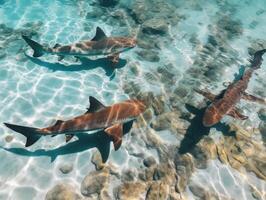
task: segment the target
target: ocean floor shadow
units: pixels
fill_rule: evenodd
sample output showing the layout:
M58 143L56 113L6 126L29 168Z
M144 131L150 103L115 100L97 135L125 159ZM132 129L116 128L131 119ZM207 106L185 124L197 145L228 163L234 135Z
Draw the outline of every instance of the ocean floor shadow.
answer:
M0 147L1 148L7 151L21 156L34 157L46 156L51 158L51 162L52 162L58 157L56 156L61 156L85 151L96 147L99 151L101 155L102 159L104 163L108 160L110 152L110 147L111 139L103 130L91 134L85 133L81 133L77 134L78 140L73 141L66 144L57 148L49 150L41 149L36 150L34 151L30 151L24 148L10 148ZM129 122L128 122L123 125L124 135L128 133L130 130L133 124L133 120Z
M211 128L215 128L218 131L220 131L225 135L236 137L236 133L232 131L230 131L230 127L227 124L219 122L219 123L212 127L205 127L202 123L203 116L206 109L206 107L199 109L192 106L188 104L187 104L185 105L187 110L195 115L193 119L189 120L191 124L190 125L187 130L184 138L181 142L179 150L179 153L184 154L193 151L194 148L201 139L209 134Z
M96 68L100 67L105 70L106 75L110 77L110 81L114 78L115 74L115 69L119 69L124 67L126 65L127 61L124 59L119 59L119 62L114 66L116 67L111 66L111 63L109 59L105 58L99 58L95 60L90 59L88 58L82 57L78 59L78 64L64 65L66 64L60 63L52 63L41 60L41 59L30 56L25 53L25 56L32 62L38 65L45 67L54 71L73 71L92 70Z

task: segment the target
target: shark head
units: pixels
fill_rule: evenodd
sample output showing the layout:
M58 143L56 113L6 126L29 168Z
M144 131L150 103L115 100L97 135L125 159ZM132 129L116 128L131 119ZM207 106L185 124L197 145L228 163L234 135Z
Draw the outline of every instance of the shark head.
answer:
M111 38L108 42L109 44L107 45L111 47L110 48L111 52L115 53L119 53L129 50L133 48L137 45L137 42L135 38L125 37L119 37L115 38Z
M222 116L216 108L215 106L211 106L207 108L204 114L203 119L203 125L206 127L210 127L218 123L222 118Z
M130 120L134 119L144 112L146 110L146 106L144 102L140 100L134 99L129 99L131 100L127 100L121 103L115 104L113 107L112 112L114 113L110 114L110 116L112 115L116 116L116 119L123 120Z
M147 107L144 102L145 101L142 101L137 99L134 99L130 100L130 101L134 107L135 114L138 115L139 115L145 111Z

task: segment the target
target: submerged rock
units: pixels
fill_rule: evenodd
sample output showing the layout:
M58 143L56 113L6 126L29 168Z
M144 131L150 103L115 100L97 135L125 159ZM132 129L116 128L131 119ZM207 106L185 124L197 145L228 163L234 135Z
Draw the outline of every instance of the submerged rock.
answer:
M143 160L143 164L147 167L151 167L151 166L156 164L156 161L154 157L150 156L148 157Z
M164 199L168 199L167 198L170 192L169 191L169 185L165 184L161 182L155 182L153 183L152 183L147 192L146 196L146 200Z
M212 138L207 136L208 137L205 137L200 141L198 145L203 153L204 152L205 156L206 155L208 159L216 159L217 157L217 147L213 139Z
M220 33L225 35L228 39L233 39L231 38L237 37L243 34L243 29L242 24L240 20L233 20L232 17L228 16L221 16L219 20L217 22L218 31L220 31Z
M145 60L151 62L159 62L160 60L160 58L157 52L155 51L149 50L151 51L146 50L142 50L142 51L137 52L138 55L141 60Z
M175 185L177 193L182 193L185 189L193 172L195 171L195 165L192 156L191 156L188 154L181 155L177 153L175 159L176 172L178 176L177 178L176 187Z
M196 168L201 169L206 169L208 164L208 157L204 151L200 148L197 146L195 147L191 150L191 154L192 154L195 160L195 164Z
M14 137L11 135L9 135L5 137L5 141L9 143L10 142L12 141Z
M152 121L151 126L154 130L159 131L165 130L169 130L174 133L180 134L185 134L187 128L189 124L188 123L188 122L180 118L181 114L180 112L174 111L175 112L170 112L159 115L156 119Z
M132 17L136 22L140 24L144 23L149 20L154 18L158 19L162 19L167 21L167 23L173 24L173 25L178 23L180 21L181 17L177 12L177 10L174 5L163 0L136 0L133 5L130 9L130 13Z
M194 196L199 197L197 198L204 200L202 199L207 200L216 200L216 199L218 200L219 198L218 196L207 190L203 187L193 183L189 185L189 189L193 194Z
M81 184L81 192L84 196L88 196L89 197L96 194L96 195L100 195L102 191L104 191L108 184L109 180L109 175L108 170L105 170L101 171L97 171L89 173L83 180Z
M46 194L45 200L80 200L82 199L80 195L77 194L72 186L67 184L59 184L55 186Z
M150 19L144 22L142 26L142 30L144 33L153 34L166 34L168 31L168 25L169 25L167 21L164 19L160 19L152 18L154 19Z
M71 172L73 169L73 165L71 164L64 164L62 165L61 165L59 169L63 174L67 174Z
M236 137L230 137L226 136L220 139L217 144L217 155L221 162L228 164L235 169L240 170L244 167L248 171L253 172L259 178L266 180L266 161L265 163L266 158L265 151L265 147L262 145L253 141L250 135L252 134L242 128L235 125L230 128L236 131Z
M100 170L104 168L105 164L102 162L102 158L100 153L97 149L93 154L91 160L91 161L95 166L96 170Z
M116 194L114 195L118 198L117 199L125 200L123 199L130 200L144 199L146 192L148 186L145 183L141 182L126 182L117 188L115 192Z
M266 156L262 158L258 157L254 157L252 160L252 163L248 163L248 165L246 167L248 170L253 172L260 178L264 180L266 180Z
M128 170L124 170L122 173L122 180L123 182L127 182L134 181L134 180L136 176L136 172L132 169L126 169Z

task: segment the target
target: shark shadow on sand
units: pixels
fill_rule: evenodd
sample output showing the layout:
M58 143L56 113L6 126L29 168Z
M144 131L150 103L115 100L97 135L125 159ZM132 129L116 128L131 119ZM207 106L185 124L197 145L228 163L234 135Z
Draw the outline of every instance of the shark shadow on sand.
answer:
M190 121L190 125L187 130L184 138L181 142L180 146L179 151L180 154L184 154L193 151L197 144L203 137L208 135L210 131L211 127L205 127L202 122L203 116L205 112L206 108L206 107L199 109L192 106L188 104L184 105L188 111L195 115L193 119L189 119L185 117L183 118L186 120ZM230 131L230 127L224 123L219 122L211 128L215 128L218 131L220 131L225 135L236 137L236 133L232 131Z
M85 133L80 133L75 136L79 139L78 140L68 143L67 144L51 150L39 149L34 151L30 151L24 148L10 148L0 147L2 149L15 154L22 156L33 157L37 157L46 156L51 158L51 162L52 162L58 157L56 156L61 156L85 151L95 147L99 150L100 154L101 154L102 160L105 163L108 159L110 152L110 143L112 142L111 137L109 137L103 130L91 134ZM126 135L130 130L133 124L133 120L124 124L123 125L123 131L124 129L123 135Z
M114 67L108 58L101 58L94 60L83 57L82 57L78 59L80 63L78 64L66 65L62 63L52 63L41 60L37 58L29 56L25 52L25 56L32 62L36 64L47 68L54 71L73 71L92 70L96 68L100 67L104 70L106 74L110 79L111 81L115 76L115 69L119 69L124 67L126 65L127 61L124 59L119 59L118 63Z

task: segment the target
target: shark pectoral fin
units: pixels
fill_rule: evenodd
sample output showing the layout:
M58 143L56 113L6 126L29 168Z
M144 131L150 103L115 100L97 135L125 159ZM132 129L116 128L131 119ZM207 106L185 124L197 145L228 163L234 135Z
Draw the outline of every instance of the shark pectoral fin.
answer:
M78 62L80 59L80 57L78 56L73 56L77 59L74 61Z
M65 134L65 137L66 143L70 141L74 136L74 134Z
M96 33L95 36L90 40L93 41L98 41L103 39L107 37L103 30L101 28L97 27L96 29Z
M63 46L58 43L56 43L53 48L53 49Z
M242 96L243 99L248 100L254 102L256 102L262 104L266 104L266 99L261 98L257 97L254 96L247 93L244 93Z
M65 56L61 55L58 56L58 61L62 61L63 60Z
M57 120L54 125L59 125L63 123L65 121L61 120Z
M239 109L233 108L234 109L230 110L230 112L226 114L232 117L237 119L244 120L248 119L248 117L244 115L241 114L238 110Z
M91 107L87 108L87 112L85 113L91 113L96 112L106 107L99 101L95 98L91 96L89 98L90 106Z
M123 125L121 124L116 124L112 126L107 128L104 130L107 134L108 135L111 137L113 142L115 151L119 149L122 143L123 127Z
M217 96L213 94L207 90L194 89L195 91L203 96L212 102L216 99Z
M114 65L118 64L119 60L119 53L115 54L113 54L107 57L111 62L113 66Z

